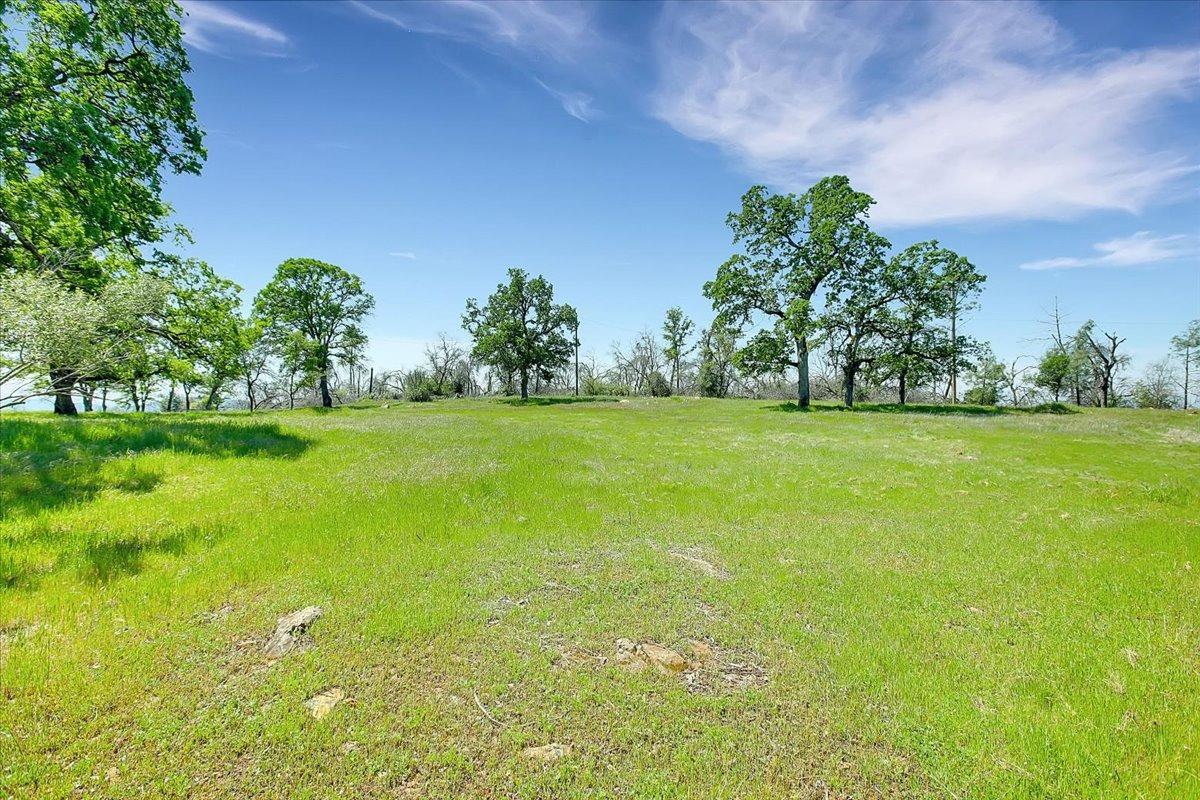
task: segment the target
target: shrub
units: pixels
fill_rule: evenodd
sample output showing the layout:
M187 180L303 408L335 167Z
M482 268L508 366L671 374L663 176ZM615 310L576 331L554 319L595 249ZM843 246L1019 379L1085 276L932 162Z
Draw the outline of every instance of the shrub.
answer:
M609 383L595 376L588 376L583 378L581 385L581 394L588 396L628 396L630 393L629 387L621 384Z
M661 372L655 371L650 374L647 382L648 390L651 396L658 397L667 397L671 395L671 388L669 383L665 377Z
M701 364L697 381L699 393L702 397L724 397L726 393L724 384L720 371L710 362L706 361Z
M993 386L977 386L967 390L964 395L964 402L968 404L987 406L996 406L998 399L998 390Z
M436 387L431 377L422 370L416 369L407 375L404 384L404 393L405 399L411 402L430 402L437 394Z
M429 402L433 400L434 394L429 382L424 380L411 384L406 390L405 395L405 399L410 402Z

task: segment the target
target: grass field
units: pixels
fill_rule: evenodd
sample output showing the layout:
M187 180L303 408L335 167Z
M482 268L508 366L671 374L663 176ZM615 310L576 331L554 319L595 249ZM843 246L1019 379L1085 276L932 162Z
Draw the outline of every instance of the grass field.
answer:
M98 415L71 421L8 413L0 418L0 795L150 797L725 797L1182 798L1200 794L1200 417L1175 412L915 413L886 408L800 413L775 403L676 399L517 405L494 400L246 415ZM261 651L279 616L310 604L324 609L307 645L272 663ZM617 639L663 644L693 662L684 672L665 674L618 657ZM323 720L313 719L304 701L334 686L346 696ZM557 760L527 758L525 747L567 745Z

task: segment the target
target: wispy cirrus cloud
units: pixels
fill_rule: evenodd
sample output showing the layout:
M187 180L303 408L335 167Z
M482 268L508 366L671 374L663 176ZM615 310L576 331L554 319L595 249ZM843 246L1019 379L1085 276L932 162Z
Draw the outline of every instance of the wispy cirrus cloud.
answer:
M254 54L276 56L285 55L292 42L286 34L264 23L254 20L217 3L198 0L180 0L184 13L182 24L186 43L206 53L224 56L239 52L250 52Z
M455 2L427 2L420 0L402 3L374 3L367 0L351 0L350 5L369 18L392 25L410 33L428 35L472 44L495 54L522 62L542 72L547 64L561 71L569 71L605 45L595 29L594 6L573 1L545 2L538 0L459 0ZM598 117L593 96L583 91L557 88L534 76L534 81L561 105L566 113L584 123ZM448 63L449 68L466 78L461 68Z
M594 106L594 98L587 93L576 91L562 91L551 86L539 79L535 79L540 87L559 102L565 112L576 119L586 123L591 121L599 115Z
M390 256L407 260L417 260L417 255L413 251L394 251L389 253Z
M655 37L661 75L653 103L656 115L687 136L722 146L767 181L797 190L830 171L843 173L879 200L872 216L893 226L976 219L1063 218L1098 209L1139 210L1197 169L1194 149L1169 149L1147 140L1145 121L1175 101L1192 96L1200 81L1200 56L1195 49L1154 48L1131 52L1079 52L1053 19L1033 5L1008 3L841 4L835 3L723 3L667 5Z
M1200 255L1200 242L1196 236L1184 234L1157 236L1148 231L1141 231L1127 237L1122 237L1094 244L1095 254L1081 257L1060 257L1028 262L1019 265L1019 269L1035 271L1086 268L1114 268L1142 266Z
M562 63L576 62L592 49L597 40L593 31L593 6L568 0L558 2L539 2L535 0L459 0L455 2L432 2L417 0L401 3L385 3L351 0L350 5L372 19L390 24L409 32L473 42L489 48L545 56Z

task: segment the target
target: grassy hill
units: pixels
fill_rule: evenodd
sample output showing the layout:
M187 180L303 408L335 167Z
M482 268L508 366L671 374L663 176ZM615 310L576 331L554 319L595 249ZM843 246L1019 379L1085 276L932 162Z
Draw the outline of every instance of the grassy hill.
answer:
M13 413L0 416L0 795L150 797L437 797L482 796L1119 798L1200 796L1200 417L1169 412L913 413L889 407L801 412L774 403L673 399L585 402L463 401L264 414L90 416L76 421ZM274 661L262 653L278 617L312 604L324 610L294 651ZM336 688L343 699L317 720L305 701Z

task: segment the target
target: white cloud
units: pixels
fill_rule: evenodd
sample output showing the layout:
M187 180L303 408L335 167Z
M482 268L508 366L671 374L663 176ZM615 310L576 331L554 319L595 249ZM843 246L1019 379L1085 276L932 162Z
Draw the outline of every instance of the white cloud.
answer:
M575 2L537 2L533 0L458 0L454 2L425 2L418 0L402 3L373 3L362 0L351 0L351 5L370 18L393 25L409 32L434 35L537 56L545 56L563 64L576 62L598 42L593 30L593 11L591 6Z
M1019 268L1026 270L1047 270L1102 267L1135 267L1200 255L1196 236L1181 234L1157 236L1148 231L1140 231L1130 236L1097 243L1092 247L1098 254L1084 257L1060 257L1023 263Z
M892 225L989 218L1063 218L1096 209L1139 210L1197 168L1187 157L1157 148L1146 141L1147 122L1172 100L1190 95L1200 81L1200 56L1195 49L1154 48L1135 52L1077 53L1053 20L1034 6L1008 3L859 4L723 3L666 6L655 39L661 72L653 106L657 115L686 136L715 143L739 157L762 179L792 189L802 189L823 173L842 172L879 201L873 218Z
M186 43L209 54L228 55L231 51L249 49L261 55L281 55L290 44L289 38L282 32L268 25L251 19L213 2L203 2L199 0L180 0L185 14L182 23Z
M389 253L390 256L408 260L415 260L417 257L415 253L410 251L394 251Z
M594 100L592 96L582 92L574 91L561 91L550 86L540 80L536 80L539 86L558 101L567 114L583 122L590 122L599 115L593 104Z

